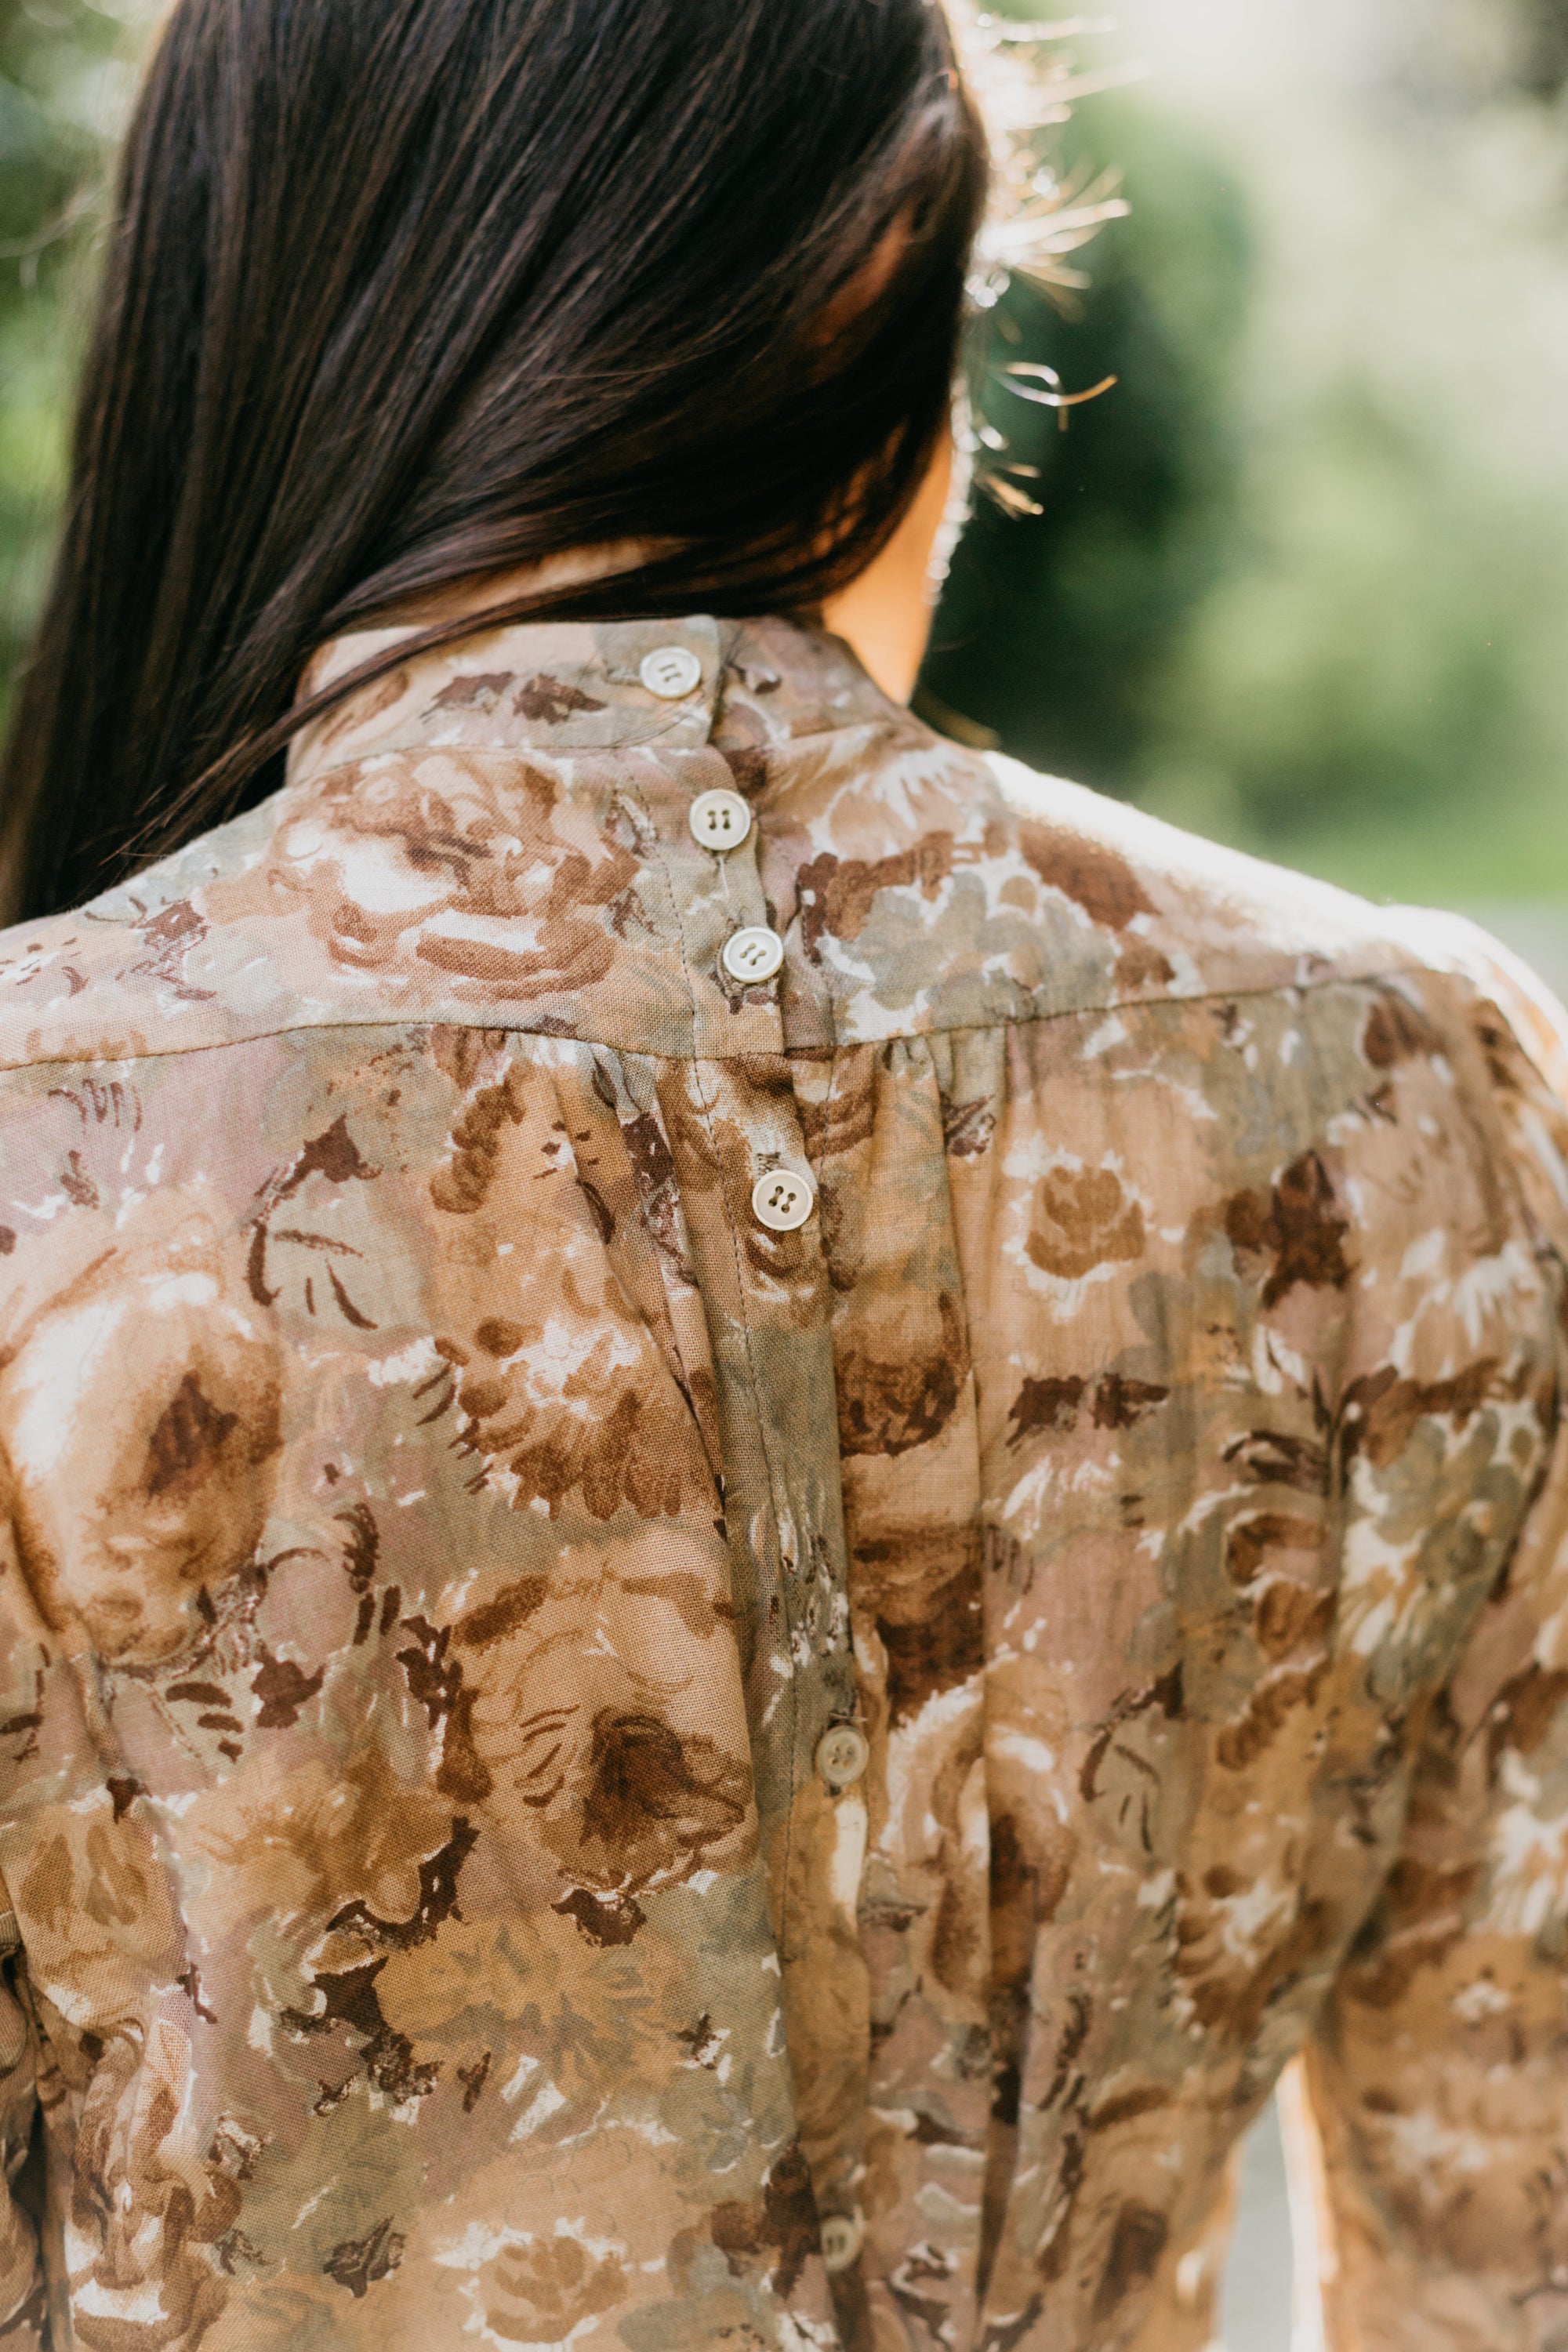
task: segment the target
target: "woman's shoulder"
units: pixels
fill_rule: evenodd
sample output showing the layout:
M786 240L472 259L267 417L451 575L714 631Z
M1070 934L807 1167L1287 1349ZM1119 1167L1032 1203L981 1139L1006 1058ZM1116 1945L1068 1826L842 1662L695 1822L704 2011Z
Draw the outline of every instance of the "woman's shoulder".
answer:
M1494 973L1514 961L1462 918L1421 908L1377 904L1324 880L1194 835L1110 796L992 752L981 761L1023 861L1079 920L1124 943L1125 971L1113 977L1109 993L1120 1001L1140 994L1185 997L1258 993L1417 973Z
M224 902L266 858L276 830L277 796L77 909L12 925L0 933L0 1071L21 1071L63 1064L107 1064L237 1041L257 1026L278 1025L280 973L269 976L254 938L225 940Z
M841 1043L1015 1020L1082 1019L1205 1001L1289 994L1309 1033L1345 989L1388 986L1458 1000L1476 992L1500 999L1552 1080L1568 1089L1565 1016L1518 961L1459 916L1373 902L1323 881L1194 835L1097 791L956 743L890 709L854 743L854 755L803 766L799 783L776 798L776 820L795 842L801 930L836 999L834 1030ZM918 963L918 999L908 984Z
M1128 1014L1133 1006L1208 1002L1228 1024L1230 1004L1262 996L1284 1000L1291 1015L1284 1036L1297 1060L1364 1076L1366 1102L1377 1108L1379 1082L1412 1057L1430 1064L1462 1118L1515 1171L1540 1232L1568 1255L1568 1012L1520 957L1462 914L1415 906L1377 905L1329 884L1184 833L1140 811L994 754L984 761L1006 822L991 835L1016 846L1077 919L1118 946L1103 991L1103 1009ZM1251 1072L1254 1089L1268 1090L1267 1068Z

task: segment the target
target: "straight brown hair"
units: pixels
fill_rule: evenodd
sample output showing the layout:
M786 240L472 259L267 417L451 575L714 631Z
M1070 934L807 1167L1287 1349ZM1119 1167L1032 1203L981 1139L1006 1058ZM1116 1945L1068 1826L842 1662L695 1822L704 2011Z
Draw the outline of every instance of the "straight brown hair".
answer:
M101 294L78 414L67 518L55 576L0 772L0 830L16 908L31 916L77 904L276 788L287 739L323 702L296 703L300 673L318 645L438 593L579 549L634 542L640 551L609 575L498 604L505 617L810 613L867 564L902 518L949 410L970 257L985 203L987 152L937 0L178 0L153 58L124 152ZM432 643L475 628L471 617L426 633Z

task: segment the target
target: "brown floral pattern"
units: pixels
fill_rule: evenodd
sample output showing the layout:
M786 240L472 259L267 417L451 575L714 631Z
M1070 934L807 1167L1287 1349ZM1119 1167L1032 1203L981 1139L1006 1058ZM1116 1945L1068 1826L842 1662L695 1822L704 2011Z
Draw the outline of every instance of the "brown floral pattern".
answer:
M422 2352L459 2342L641 2352L1195 2352L1210 2339L1231 2151L1285 2067L1338 2352L1550 2352L1568 2331L1568 1449L1563 1432L1568 1052L1557 1012L1479 934L1367 908L930 736L821 635L702 620L509 630L405 667L307 736L277 799L93 907L0 940L0 2339L58 2352ZM691 840L694 793L741 790L756 823L722 865ZM751 1215L758 1172L811 1169L817 1213L781 1236ZM725 982L723 939L757 923L786 942L776 988ZM642 657L674 641L698 656L701 685L672 705L641 685ZM847 1787L815 1769L823 1732L855 1722L870 1762Z

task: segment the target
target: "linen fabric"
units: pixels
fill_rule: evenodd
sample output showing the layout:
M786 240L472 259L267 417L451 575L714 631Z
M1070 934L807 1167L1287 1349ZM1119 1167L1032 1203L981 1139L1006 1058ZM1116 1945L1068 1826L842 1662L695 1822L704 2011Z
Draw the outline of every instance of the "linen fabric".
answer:
M1499 950L1450 920L1381 911L932 736L820 634L705 620L505 629L408 662L301 738L279 795L87 908L0 940L0 1871L11 1916L0 2019L0 2345L104 2352L442 2352L462 2345L674 2352L1194 2352L1210 2339L1232 2151L1288 2061L1305 2055L1330 2339L1342 2352L1543 2352L1568 2340L1568 1480L1563 1405L1568 1149L1557 1016ZM723 857L692 839L693 799L739 790L755 823ZM810 1222L777 1234L751 1208L759 1174L811 1174ZM733 981L723 942L763 925L786 942L777 982ZM852 1722L869 1742L865 1775L836 1789L814 1761L825 1733ZM673 646L701 665L685 700L650 694L640 665ZM319 682L391 638L329 647Z

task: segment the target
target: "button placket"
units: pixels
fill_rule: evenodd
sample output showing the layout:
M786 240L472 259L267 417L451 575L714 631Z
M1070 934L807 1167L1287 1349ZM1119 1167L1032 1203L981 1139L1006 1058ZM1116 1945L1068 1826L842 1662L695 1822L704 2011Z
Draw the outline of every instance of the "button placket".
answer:
M740 794L724 787L700 793L692 803L688 824L695 841L724 860L721 869L726 898L729 895L728 855L746 843L754 829L752 811ZM742 986L763 984L777 975L784 961L784 945L778 934L766 925L745 925L732 932L721 950L720 961L725 974Z
M658 877L643 904L662 932L672 928L679 956L681 990L689 1003L683 1048L700 1060L748 1053L776 1053L782 1049L780 1007L774 992L738 982L722 960L725 945L738 930L766 925L768 915L755 855L759 831L752 810L735 793L746 823L743 839L738 823L726 830L735 845L716 851L700 837L692 818L700 801L732 791L731 771L721 754L707 745L672 746L649 746L647 768L639 781L638 803L652 832L647 863Z
M851 1723L856 1702L837 1415L821 1405L833 1395L832 1305L794 1071L781 1046L739 1049L733 1038L782 1027L780 1005L753 991L730 1010L714 1050L666 1075L664 1085L688 1100L668 1114L674 1128L702 1139L714 1209L691 1220L689 1242L713 1336L713 1375L725 1445L725 1513L737 1603L748 1625L746 1700L786 2036L792 2046L819 2031L817 1980L826 1954L844 1979L832 2011L834 2112L810 2150L814 2181L825 2212L853 2210L863 2164L863 2082L871 2032L865 1964L841 1896L850 1871L861 1874L867 1805L854 1790L834 1797L813 1766L825 1731ZM728 862L761 895L749 856Z
M689 804L687 828L693 841L710 856L717 891L709 897L723 924L723 932L706 954L699 951L692 960L700 967L705 963L721 987L762 988L778 976L785 961L784 941L767 922L747 919L761 900L761 882L754 853L757 831L753 812L744 798L729 785L715 785L698 792Z

